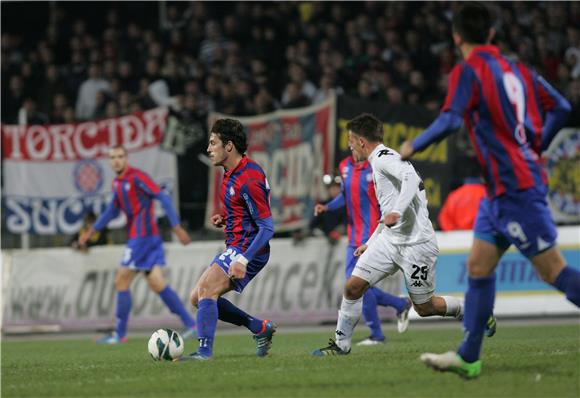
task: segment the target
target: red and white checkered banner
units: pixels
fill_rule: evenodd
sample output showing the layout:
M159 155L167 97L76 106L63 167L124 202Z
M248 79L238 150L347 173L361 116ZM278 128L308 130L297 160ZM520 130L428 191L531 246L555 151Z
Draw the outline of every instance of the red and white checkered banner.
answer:
M91 209L98 215L111 197L111 182L115 174L109 167L108 151L110 147L123 144L129 153L129 163L147 172L158 183L172 193L177 183L175 155L159 148L166 125L167 113L166 108L157 108L145 112L101 121L76 124L22 126L18 125L2 125L2 140L3 204L7 229L14 233L52 234L58 233L73 234L80 228L84 214ZM109 224L114 228L124 226L125 218L121 216Z

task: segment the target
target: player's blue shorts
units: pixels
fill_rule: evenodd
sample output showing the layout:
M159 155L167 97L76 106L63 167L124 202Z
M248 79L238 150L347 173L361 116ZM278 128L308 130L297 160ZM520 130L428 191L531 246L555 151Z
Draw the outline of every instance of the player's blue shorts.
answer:
M544 189L532 188L491 199L485 198L481 201L474 227L474 233L476 238L492 243L503 249L507 249L511 244L515 245L522 254L529 258L534 256L550 248L555 245L557 236L556 228L552 219L546 199Z
M268 252L264 254L255 256L255 258L247 264L245 277L242 279L232 280L235 286L235 292L241 293L246 286L266 265L269 259L270 253ZM242 251L238 248L234 247L228 247L225 251L219 254L213 259L212 264L216 264L224 271L227 276L229 276L228 272L231 265Z
M349 279L355 267L359 257L355 257L354 254L357 248L357 246L348 245L347 248L346 253L346 257L345 261L346 265L345 270L345 275L347 280Z
M140 271L150 271L155 265L164 266L165 262L163 243L161 237L157 236L151 236L149 237L142 237L130 239L127 244L123 258L121 262L121 266Z

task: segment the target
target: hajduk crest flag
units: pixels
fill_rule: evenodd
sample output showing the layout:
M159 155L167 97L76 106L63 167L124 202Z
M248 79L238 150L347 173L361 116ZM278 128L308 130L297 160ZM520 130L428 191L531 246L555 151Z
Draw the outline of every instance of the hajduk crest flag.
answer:
M174 197L177 178L175 154L159 149L167 119L167 108L156 108L145 112L93 122L53 125L2 125L2 140L3 204L6 226L11 233L52 234L71 234L77 232L82 224L84 214L92 209L98 216L111 198L111 183L115 175L109 165L109 147L123 144L129 153L129 163L147 173ZM121 227L126 223L122 214L108 225L113 228ZM156 215L162 215L161 206L156 206Z

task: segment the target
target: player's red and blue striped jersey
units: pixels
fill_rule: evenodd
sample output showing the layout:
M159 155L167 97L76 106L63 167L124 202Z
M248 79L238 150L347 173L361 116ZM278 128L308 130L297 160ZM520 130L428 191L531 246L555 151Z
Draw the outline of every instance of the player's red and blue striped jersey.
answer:
M368 161L356 163L351 155L340 162L339 167L342 180L342 193L346 203L348 222L347 229L347 233L350 245L359 246L367 241L373 233L377 226L381 215L375 192L372 176L372 169Z
M534 187L545 188L547 179L540 156L542 143L542 132L544 125L544 114L554 108L561 97L556 91L538 75L523 64L513 62L502 56L498 48L492 45L483 45L475 48L466 61L455 66L450 75L448 91L442 112L451 112L463 116L471 139L486 178L488 193L491 197Z
M256 221L271 218L270 203L270 189L264 172L258 164L244 155L236 167L225 172L221 188L221 197L224 208L226 247L233 246L245 252L254 240L259 231ZM257 253L258 255L269 252L269 245L267 242Z
M136 168L128 166L121 176L116 176L112 183L114 205L125 213L127 220L128 237L131 239L141 237L158 236L159 233L154 213L154 199L158 196L161 191L160 187L144 172Z

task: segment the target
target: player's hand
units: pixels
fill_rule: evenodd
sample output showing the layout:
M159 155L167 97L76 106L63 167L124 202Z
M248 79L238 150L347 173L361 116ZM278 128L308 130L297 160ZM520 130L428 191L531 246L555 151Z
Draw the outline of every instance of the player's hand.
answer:
M185 230L181 225L177 225L174 229L174 233L175 233L179 240L183 245L187 245L191 243L191 239L187 232Z
M357 257L358 257L364 253L368 247L368 246L369 245L363 244L357 248L354 252L354 256Z
M228 273L231 279L237 280L242 279L245 277L246 273L246 266L240 262L236 261L230 267Z
M415 152L412 146L412 141L408 140L401 145L399 152L401 157L401 160L409 160Z
M211 221L215 228L222 228L225 224L225 220L223 216L220 214L216 214L211 217Z
M401 217L401 214L397 212L392 212L388 214L387 214L383 220L383 224L388 227L391 227L395 225Z
M319 215L328 211L328 207L326 205L322 204L316 204L316 205L314 208L314 216L319 216Z
M78 246L80 247L85 247L87 242L95 232L95 229L91 226L90 228L81 235L79 237L78 242Z

